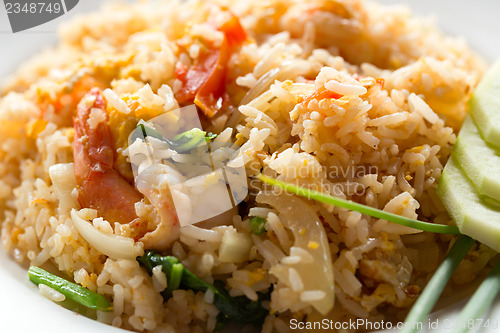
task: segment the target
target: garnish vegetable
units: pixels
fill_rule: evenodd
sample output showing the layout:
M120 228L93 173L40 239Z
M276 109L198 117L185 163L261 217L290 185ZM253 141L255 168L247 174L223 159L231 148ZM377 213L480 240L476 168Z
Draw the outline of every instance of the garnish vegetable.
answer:
M224 98L226 78L227 65L234 50L240 46L247 38L247 34L236 16L230 14L227 20L218 26L218 30L223 33L223 39L219 46L215 46L212 42L202 39L200 41L203 45L202 50L194 63L189 67L180 61L177 62L175 73L176 79L180 80L183 84L182 88L176 93L175 97L179 103L185 104L193 101L208 118L212 118L217 112L221 110Z
M172 291L176 289L182 289L206 292L208 289L214 293L214 304L220 311L218 322L229 322L233 321L243 323L251 323L255 325L261 325L268 313L266 309L262 307L262 301L269 299L269 294L259 294L259 300L256 302L249 301L245 296L234 297L230 296L223 286L216 284L212 285L200 279L184 267L177 258L170 256L162 256L152 251L148 251L144 256L136 258L140 264L151 274L154 267L161 265L163 272L167 275L168 287L163 293L164 298L170 297Z
M488 197L500 203L500 149L493 146L485 142L482 138L472 119L468 116L465 120L460 131L458 139L452 154L460 164L460 166L484 201Z
M418 324L423 322L434 306L452 275L462 260L474 244L475 240L467 236L463 235L456 240L446 257L432 277L423 291L416 301L406 319L404 327L400 333L408 333L417 332Z
M457 333L465 333L474 325L469 325L471 319L473 323L485 313L492 303L500 291L500 262L491 270L491 272L476 291L467 304L462 310L457 321L459 326Z
M258 217L252 217L249 222L252 233L259 235L265 232L265 225L266 221L264 218Z
M474 92L469 104L470 108L470 112L483 138L489 143L495 145L500 148L500 95L498 92L498 88L500 85L500 61L497 61L486 74L481 81Z
M416 229L437 233L454 234L460 234L458 228L454 226L442 225L419 221L387 212L368 206L351 201L328 195L320 192L307 189L260 174L256 177L263 182L283 189L291 193L307 198L355 211L377 218L387 220L387 221Z
M467 177L461 169L457 161L452 157L448 162L441 177L437 192L444 205L459 228L461 232L481 242L498 251L500 250L500 209L488 204L480 198L477 192Z
M206 137L207 133L198 128L194 128L176 136L171 140L169 142L172 148L178 152L185 152L197 147L201 144L208 141Z
M498 88L500 81L500 60L488 72L476 89L470 102L470 115L465 120L450 159L444 169L436 192L462 233L474 238L497 251L500 251L500 184L498 179L500 175L500 150L499 146L500 138L500 98L498 92ZM458 322L459 332L466 332L469 327L465 324L470 320L475 320L484 313L500 290L500 265L497 264L460 314Z
M113 309L109 301L103 296L79 285L68 281L52 274L36 266L31 266L29 269L28 274L31 281L37 285L43 284L63 294L66 298L76 302L88 308L106 312L112 311Z
M157 139L163 141L167 142L171 148L179 153L185 152L195 148L199 146L205 142L209 142L217 137L217 135L212 133L208 133L198 128L194 128L179 134L170 140L165 138L153 128L145 123L139 123L132 135L132 142L136 139L142 139L148 137L152 137Z

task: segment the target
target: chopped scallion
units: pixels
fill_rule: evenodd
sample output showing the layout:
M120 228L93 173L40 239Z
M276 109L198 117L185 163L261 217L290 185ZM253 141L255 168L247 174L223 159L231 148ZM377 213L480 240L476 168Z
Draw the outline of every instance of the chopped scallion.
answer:
M176 136L170 140L171 147L178 152L183 152L188 151L194 148L199 146L201 143L205 141L205 132L198 128L194 128Z
M29 278L35 285L44 284L62 294L67 298L89 308L105 312L112 311L113 309L109 301L103 296L79 285L54 275L38 267L30 266L28 273Z
M198 128L194 128L176 136L171 140L169 142L173 149L179 152L183 152L188 151L199 146L204 142L209 142L218 135L211 133L207 133Z
M182 278L184 268L182 264L180 263L176 263L172 265L172 269L171 271L170 278L168 281L168 287L170 291L176 290L179 288Z
M387 212L368 206L351 201L328 195L320 192L307 189L260 174L256 177L263 182L283 189L288 192L310 199L337 206L343 208L359 212L379 219L383 219L388 221L394 223L420 230L436 233L453 234L460 234L460 232L456 226L450 226L424 222Z
M205 139L207 143L216 138L217 136L218 135L210 132L206 134Z
M452 275L465 256L474 244L475 240L462 234L453 245L446 257L432 277L423 291L413 306L406 319L403 328L400 333L411 333L419 331L422 328L423 322L434 306Z
M187 269L177 258L170 256L162 256L152 251L148 251L144 256L137 258L138 262L152 275L153 267L160 266L167 277L168 287L162 294L166 300L170 297L173 290L180 289L207 292L209 289L214 295L214 304L220 312L217 319L220 324L232 321L243 323L251 323L256 326L261 326L269 312L262 306L262 302L270 299L270 291L265 293L258 292L258 301L251 301L245 296L232 297L226 290L223 283L215 280L214 284L210 284L199 278Z
M492 270L476 291L467 304L461 311L457 321L458 324L457 333L463 333L468 332L471 327L475 325L477 320L486 312L500 291L500 263L498 263ZM468 324L472 323L472 325Z
M164 141L166 141L161 134L151 127L146 125L146 123L139 123L135 129L134 130L132 134L131 142L133 142L137 139L143 140L147 137L151 137Z
M252 217L249 222L252 233L259 235L265 232L265 225L266 221L264 218L258 217Z
M133 132L131 140L134 141L137 139L143 140L147 137L151 137L167 142L171 147L173 149L180 153L188 151L199 146L204 142L210 143L209 142L217 137L217 134L207 133L198 128L194 128L192 129L177 135L173 138L169 140L165 138L153 128L149 126L144 122L140 122L137 126Z

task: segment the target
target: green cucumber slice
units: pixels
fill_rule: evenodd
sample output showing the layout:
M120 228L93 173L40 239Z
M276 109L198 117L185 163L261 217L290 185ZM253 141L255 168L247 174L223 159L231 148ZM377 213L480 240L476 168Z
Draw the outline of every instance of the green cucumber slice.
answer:
M481 137L479 132L472 119L468 116L465 120L461 130L459 134L458 139L453 152L454 157L473 184L480 196L486 196L498 201L500 201L500 149L496 149L492 146L486 143Z
M478 193L463 171L462 171L453 156L449 160L442 175L437 189L437 193L446 208L462 233L467 235L483 243L496 251L500 251L500 209L489 204L480 198Z
M469 103L470 108L470 112L482 136L487 142L500 148L500 65L500 61L497 61L486 74L477 87Z

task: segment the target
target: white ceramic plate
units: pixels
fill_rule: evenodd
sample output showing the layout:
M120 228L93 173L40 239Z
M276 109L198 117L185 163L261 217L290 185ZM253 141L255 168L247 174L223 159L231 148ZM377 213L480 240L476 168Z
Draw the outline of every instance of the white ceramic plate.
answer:
M19 266L0 248L0 289L2 293L0 297L0 332L23 332L42 333L65 332L78 333L101 332L110 333L123 331L102 324L64 309L41 296L35 287L28 280L26 270ZM447 33L452 35L463 36L474 49L490 61L500 57L500 39L496 38L500 29L500 2L493 0L472 1L468 0L415 0L406 2L417 15L426 16L431 15L435 16L439 26ZM73 10L66 15L44 25L25 32L14 34L10 33L5 8L0 5L0 78L12 73L21 63L41 49L54 43L56 39L55 28L60 22L67 20L74 15L98 8L100 0L86 0L80 2ZM434 326L428 331L429 325L424 323L425 332L453 332L454 315L464 305L465 299L433 314L430 321ZM500 326L500 299L497 299L494 308L484 319L490 319L490 328L483 329L482 332L499 332L500 328L492 328L494 323ZM397 4L402 2L395 0L382 0L386 3ZM439 326L435 327L436 320L439 320Z

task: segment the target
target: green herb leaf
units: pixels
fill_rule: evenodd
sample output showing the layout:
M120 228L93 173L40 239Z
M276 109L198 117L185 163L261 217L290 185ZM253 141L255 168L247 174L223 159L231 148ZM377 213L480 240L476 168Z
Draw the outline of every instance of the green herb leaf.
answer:
M146 123L141 121L137 126L132 133L132 142L138 139L143 140L147 137L152 137L169 143L170 147L179 153L188 151L199 146L204 142L208 143L217 137L217 134L207 133L198 128L194 128L192 129L177 135L173 138L169 140L165 138L153 128Z
M252 217L249 222L252 233L259 235L265 232L265 227L266 219L259 217Z
M152 137L163 141L167 140L159 133L156 130L149 126L145 123L139 123L132 133L132 138L131 142L133 142L137 139L143 140L147 137Z
M28 273L29 278L35 285L44 284L59 292L69 299L91 309L108 312L114 310L107 299L103 296L79 285L68 281L52 274L38 267L30 266Z
M217 134L214 134L210 132L206 134L205 139L208 144L209 142L217 137Z
M205 137L206 133L198 128L194 128L189 130L174 137L173 139L169 140L172 148L178 152L183 152L188 151L199 146L201 143L206 142Z
M258 326L262 325L264 320L268 313L268 311L262 307L262 301L270 299L270 293L265 294L259 293L259 300L256 302L249 301L245 296L235 297L230 296L224 287L223 283L218 281L213 285L201 280L183 266L176 257L168 256L162 256L152 251L148 251L144 256L137 258L138 262L147 270L150 275L152 274L152 269L160 264L162 271L166 274L169 285L167 289L163 294L164 298L169 299L171 291L178 288L181 289L205 292L210 289L214 294L214 304L221 312L218 318L220 322L227 322L234 321L244 323L251 323ZM181 279L179 285L172 285L172 278L176 279L175 275L180 275ZM179 274L179 267L183 269Z
M331 196L320 192L307 189L269 177L268 177L261 174L256 177L263 182L283 189L288 192L310 199L337 206L343 208L359 212L366 215L416 229L435 233L454 234L460 234L460 232L456 226L441 225L437 224L419 221L387 212L368 206L351 201Z
M425 319L432 309L437 301L446 285L459 264L474 244L475 240L462 234L453 245L446 257L432 277L423 291L413 306L405 321L404 327L401 331L401 333L411 333L419 331L423 324Z
M171 291L178 289L180 285L182 278L184 268L182 264L180 263L176 263L172 265L172 269L171 271L170 278L168 281L169 287Z

